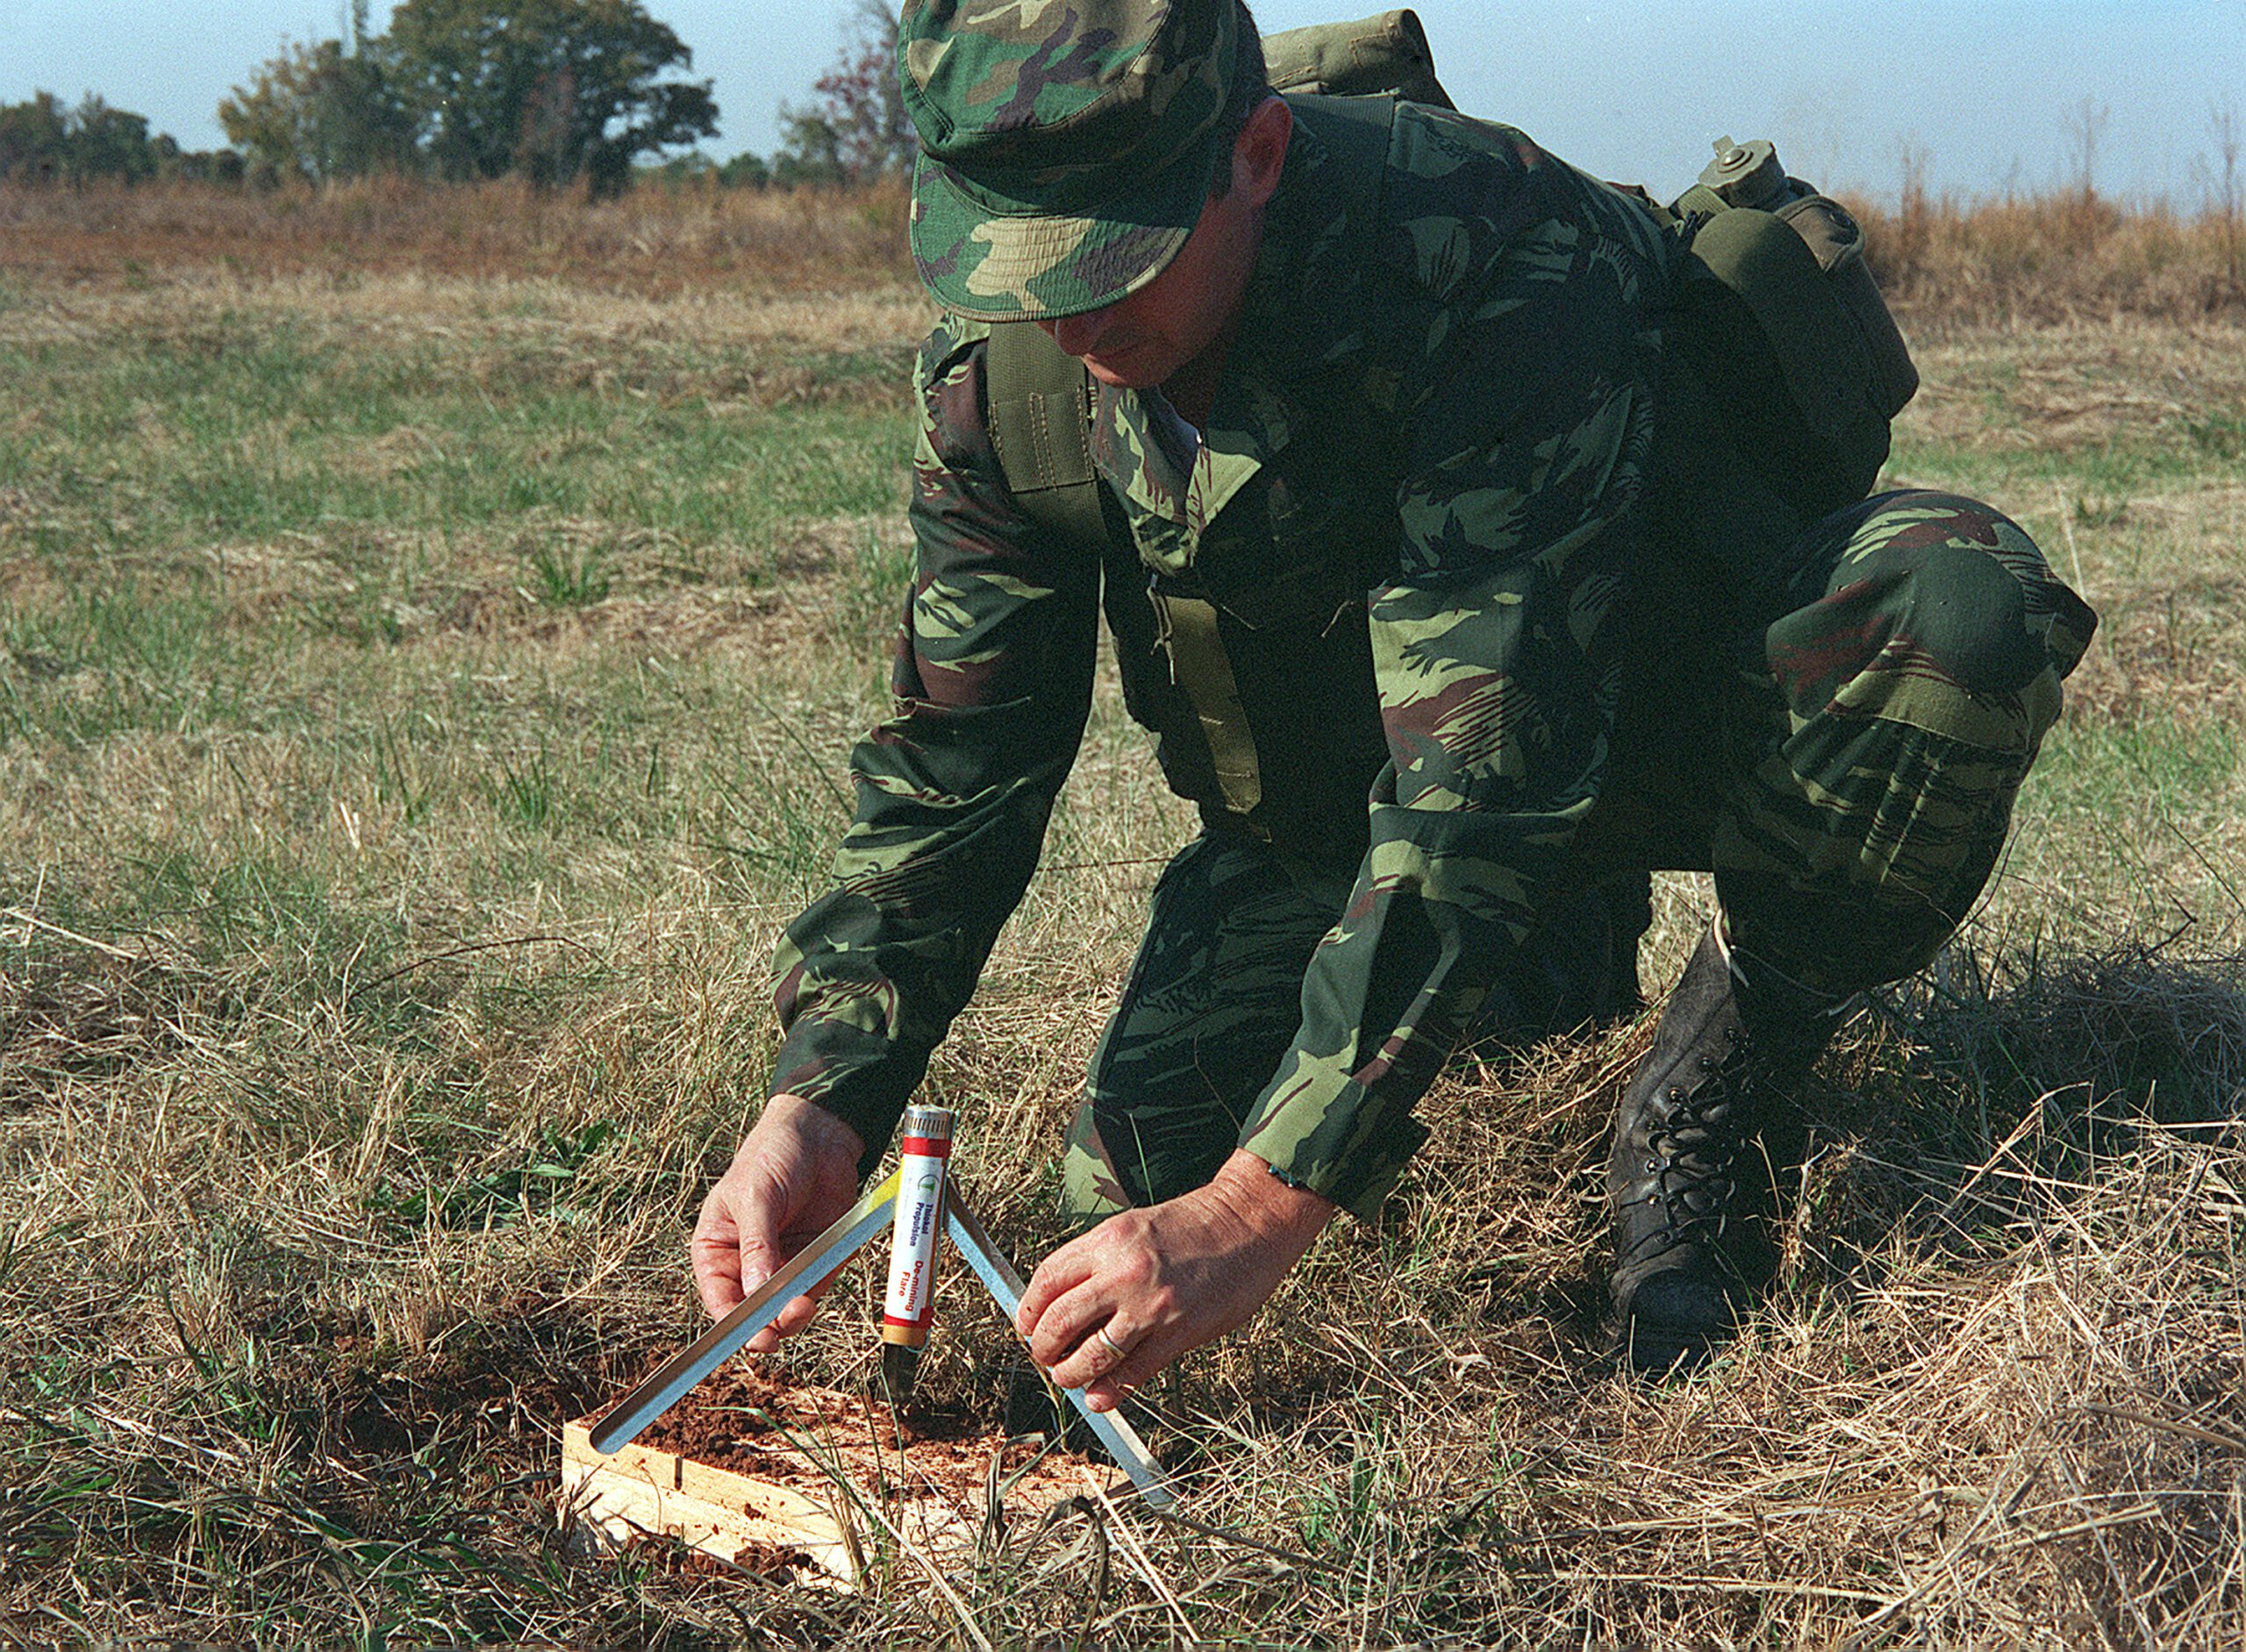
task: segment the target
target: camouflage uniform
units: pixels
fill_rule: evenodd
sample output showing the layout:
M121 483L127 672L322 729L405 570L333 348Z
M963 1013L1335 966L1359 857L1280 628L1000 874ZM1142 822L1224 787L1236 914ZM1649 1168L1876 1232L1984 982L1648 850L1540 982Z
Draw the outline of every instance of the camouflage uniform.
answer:
M1319 121L1303 108L1213 410L1198 434L1153 390L1098 390L1091 440L1114 541L1103 561L1034 526L1006 490L986 419L984 325L948 318L926 340L916 378L922 419L911 511L919 564L893 669L897 712L853 752L859 810L837 859L835 886L790 927L776 960L785 1041L771 1088L812 1098L854 1124L876 1155L1027 881L1087 713L1103 591L1133 712L1161 732L1163 769L1210 827L1164 875L1148 938L1099 1058L1069 1176L1080 1205L1168 1198L1204 1179L1237 1142L1291 1181L1363 1213L1377 1206L1426 1133L1411 1109L1499 983L1518 993L1556 920L1602 880L1656 866L1713 869L1739 942L1824 990L1848 991L1918 969L1962 918L1992 869L2013 801L2092 622L2018 528L1988 508L1942 495L1889 494L1813 524L1791 517L1743 460L1715 503L1666 455L1659 410L1693 393L1661 346L1680 251L1644 201L1568 168L1511 129L1407 104L1396 113L1378 208L1342 189ZM1212 601L1261 757L1259 793L1237 796L1168 674L1149 585ZM994 282L1016 314L1085 301L1079 266L1055 300L1019 258ZM934 249L919 235L924 275L955 307L974 238Z

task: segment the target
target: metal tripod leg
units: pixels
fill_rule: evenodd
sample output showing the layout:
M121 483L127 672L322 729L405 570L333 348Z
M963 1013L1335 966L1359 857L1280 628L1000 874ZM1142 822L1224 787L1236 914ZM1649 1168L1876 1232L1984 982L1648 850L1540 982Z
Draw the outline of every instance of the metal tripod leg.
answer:
M590 1442L597 1452L611 1455L668 1411L705 1377L775 1319L785 1304L823 1278L883 1231L892 1219L900 1174L895 1169L815 1241L719 1321L620 1398L590 1431Z
M900 1176L894 1169L834 1224L723 1319L617 1401L590 1431L590 1443L601 1455L612 1454L668 1411L715 1369L776 1319L784 1305L840 1266L891 1223ZM1026 1285L1016 1268L992 1241L954 1186L946 1189L945 1221L948 1234L1012 1327ZM1164 1475L1132 1426L1117 1413L1091 1412L1079 1388L1062 1391L1148 1503L1159 1506L1175 1500Z
M994 1245L955 1187L949 1190L945 1209L947 1227L954 1242L999 1305L1010 1327L1013 1326L1026 1285L1012 1262ZM1119 1414L1089 1410L1081 1387L1062 1391L1150 1505L1162 1506L1175 1501L1165 1476L1132 1426Z

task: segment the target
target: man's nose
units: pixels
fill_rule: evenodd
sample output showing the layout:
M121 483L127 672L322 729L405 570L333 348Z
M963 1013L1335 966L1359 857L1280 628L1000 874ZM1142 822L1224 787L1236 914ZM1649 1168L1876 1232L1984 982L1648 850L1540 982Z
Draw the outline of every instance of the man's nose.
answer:
M1064 353L1073 356L1083 356L1093 347L1107 323L1106 311L1095 311L1045 323L1046 329Z

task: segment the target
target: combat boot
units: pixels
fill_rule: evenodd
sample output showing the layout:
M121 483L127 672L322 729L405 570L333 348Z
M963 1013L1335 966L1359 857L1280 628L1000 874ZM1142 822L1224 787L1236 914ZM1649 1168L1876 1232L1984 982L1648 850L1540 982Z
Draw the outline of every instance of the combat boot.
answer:
M1606 1184L1616 1250L1610 1284L1620 1350L1636 1370L1654 1375L1695 1365L1728 1333L1762 1270L1747 1217L1767 1213L1773 1177L1763 1154L1756 1152L1752 1169L1742 1161L1779 1102L1806 1075L1852 1003L1811 991L1731 951L1722 936L1720 916L1698 947L1665 1007L1651 1050L1639 1068L1617 1116Z

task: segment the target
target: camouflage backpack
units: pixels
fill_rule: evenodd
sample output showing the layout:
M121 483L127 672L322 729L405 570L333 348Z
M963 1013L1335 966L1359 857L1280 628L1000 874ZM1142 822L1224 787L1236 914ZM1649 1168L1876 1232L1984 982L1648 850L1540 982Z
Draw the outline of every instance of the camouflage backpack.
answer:
M1704 441L1750 454L1755 476L1806 522L1866 496L1888 454L1890 425L1919 384L1906 346L1863 261L1863 231L1838 204L1785 173L1768 141L1735 144L1725 137L1699 181L1665 211L1687 247L1670 334L1707 393L1686 428L1670 433L1673 476L1729 474L1729 465L1695 462L1702 434L1691 422L1722 422ZM1269 80L1336 154L1355 193L1379 190L1390 118L1398 100L1456 107L1438 81L1420 20L1410 10L1275 33L1264 41ZM1085 543L1106 536L1088 442L1092 395L1089 375L1031 321L994 325L986 358L990 429L1011 490L1032 519Z

